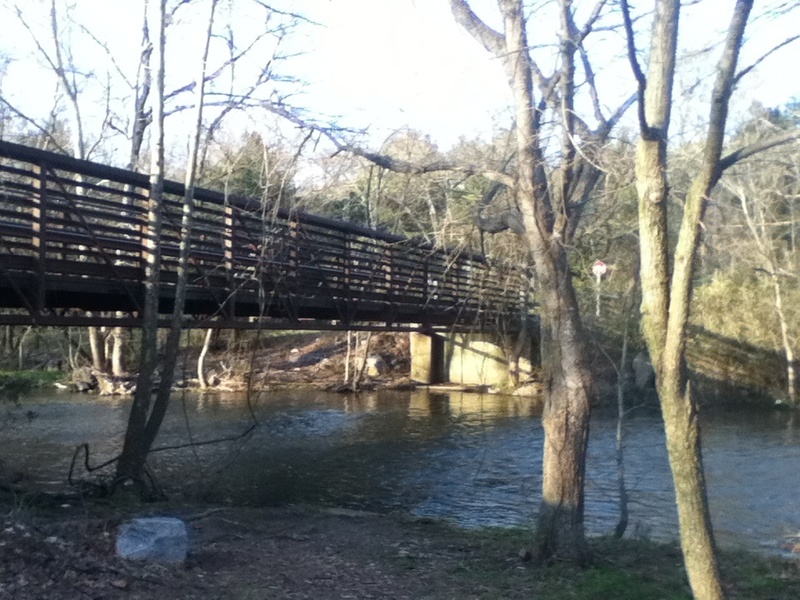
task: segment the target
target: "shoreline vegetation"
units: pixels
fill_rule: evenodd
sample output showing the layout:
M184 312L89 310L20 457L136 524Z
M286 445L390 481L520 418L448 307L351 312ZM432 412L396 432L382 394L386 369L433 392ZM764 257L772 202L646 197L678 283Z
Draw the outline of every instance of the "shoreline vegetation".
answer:
M205 359L208 387L203 390L197 377L197 364L201 349L196 344L181 348L173 389L214 392L237 392L260 391L290 387L308 387L338 392L371 391L378 389L411 389L421 386L410 379L410 348L407 334L383 332L355 339L348 359L346 332L288 332L254 340L233 333L228 340L219 335ZM720 366L721 358L703 346L705 355L714 359L703 362L695 357L693 368L695 385L701 405L708 409L740 406L759 409L790 408L766 383L765 367L756 369L759 375L745 373L743 365L732 371L729 365ZM58 371L56 358L39 355L38 361L44 368L0 371L0 395L14 395L52 386L71 391L123 396L132 395L137 375L131 372L117 378L84 365L71 371ZM601 406L616 406L616 373L608 367L605 355L594 362ZM499 389L476 385L455 385L459 390L536 396L540 394L537 369L534 376L515 388ZM633 377L630 373L625 394L635 401L658 407L657 397L652 389L633 389ZM346 384L344 377L349 359L351 379ZM735 373L734 379L721 377L723 373ZM355 387L352 381L353 374L360 374Z
M687 600L691 598L678 546L637 539L590 538L592 563L583 569L563 563L540 565L531 560L532 531L520 528L463 530L435 520L413 518L404 513L380 514L325 507L297 506L266 508L229 507L168 503L150 504L35 498L0 493L3 527L0 537L0 596L24 600L46 597L55 600L90 597L154 600L164 598L194 599L343 598L476 599L605 600ZM184 565L168 567L141 562L126 562L113 555L117 527L130 517L146 515L174 515L185 519L190 529L190 555ZM724 551L721 555L722 574L730 598L753 600L793 600L800 597L800 561L763 556L741 551Z

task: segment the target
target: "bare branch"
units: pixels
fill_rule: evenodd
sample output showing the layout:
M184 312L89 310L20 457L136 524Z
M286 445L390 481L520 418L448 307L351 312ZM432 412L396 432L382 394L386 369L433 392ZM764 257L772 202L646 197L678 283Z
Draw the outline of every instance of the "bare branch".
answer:
M721 158L719 164L719 171L721 173L740 162L759 153L791 142L800 139L800 130L790 130L778 136L753 143L738 149Z
M771 55L780 49L793 42L800 39L800 34L790 37L775 46L761 56L753 63L736 74L734 81L734 85L738 84L739 80L742 78L758 66L762 62Z
M127 76L117 61L107 44L101 40L90 30L83 23L77 23L78 27L98 46L103 50L117 73L129 88L134 89L134 85Z
M498 182L509 187L515 186L516 179L508 174L479 166L447 160L437 160L424 164L418 164L406 161L382 154L372 152L343 141L329 128L305 120L284 106L273 104L263 106L274 113L303 128L312 130L321 134L334 144L338 152L346 152L365 159L380 167L398 173L418 175L430 173L447 171L461 173L467 175L480 175L492 181Z
M0 101L15 115L23 120L36 129L49 140L58 151L64 154L69 154L69 150L62 146L52 132L41 125L34 119L22 112L7 100L4 96L0 95Z
M463 173L469 175L481 175L492 181L511 187L515 186L515 179L508 174L473 165L463 164L447 160L438 160L423 164L417 164L395 158L387 155L370 152L358 147L343 143L323 129L317 129L336 145L339 151L344 151L363 158L385 169L398 173L418 175L429 173L447 171Z
M460 25L490 52L499 58L503 58L506 53L504 38L501 34L488 26L473 12L466 0L450 0L451 11L457 23Z
M603 139L606 137L617 124L632 105L637 101L638 93L634 93L623 102L612 114L607 120L602 128L596 134Z
M287 16L293 19L304 22L311 25L320 25L320 24L299 13L277 9L262 0L252 0L257 4L269 12L283 16Z
M237 54L233 54L213 72L205 76L204 84L216 79L229 67L234 66L240 59L248 54L257 44L272 32L266 31L253 39L251 43ZM193 91L198 82L193 81L175 89L165 95L166 100L170 100L183 93Z
M578 33L578 35L574 42L576 46L581 46L586 37L594 30L594 26L598 20L607 0L599 0L593 9L583 28Z
M711 95L711 106L706 146L704 150L705 159L710 164L717 163L716 180L722 173L720 160L724 139L730 101L733 91L735 80L736 67L746 26L752 6L752 0L738 0L735 6L722 54L718 63L717 76ZM713 184L717 181L713 179L709 183Z
M620 0L620 5L622 11L627 43L628 60L637 83L638 117L641 132L649 132L645 109L645 91L647 87L647 81L640 64L638 60L633 28L628 1L626 0Z

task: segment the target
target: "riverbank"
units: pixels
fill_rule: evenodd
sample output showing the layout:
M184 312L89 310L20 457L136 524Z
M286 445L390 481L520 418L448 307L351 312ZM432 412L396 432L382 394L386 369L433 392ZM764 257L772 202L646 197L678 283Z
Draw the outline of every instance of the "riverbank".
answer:
M3 525L0 535L0 597L18 600L96 598L137 600L186 599L324 599L328 598L463 599L579 599L592 600L691 599L677 547L638 540L592 539L594 563L584 570L566 565L539 566L529 560L530 532L518 529L464 530L398 513L389 515L318 507L244 508L165 504L135 506L60 499L28 498L6 494L0 497ZM123 561L114 555L115 530L126 518L148 514L180 516L188 522L191 539L190 555L184 566L174 567ZM800 562L766 558L744 553L726 553L721 560L729 598L788 600L800 597Z
M201 352L202 340L188 334L179 355L174 380L175 390L201 390L198 374L198 365L202 354L208 391L219 392L272 390L299 387L338 391L393 389L412 389L418 386L410 379L411 361L408 333L387 332L365 333L288 331L284 332L226 332L215 332L206 355ZM22 393L32 388L50 385L60 379L56 385L74 391L113 396L130 396L135 388L136 376L132 373L116 377L98 372L88 366L83 366L69 373L52 370L0 371L0 395ZM759 409L788 408L780 402L781 395L769 393L764 385L754 386L747 377L732 379L714 366L722 360L717 358L692 373L699 404L707 408L743 407ZM616 373L605 356L598 354L593 365L599 404L616 407ZM629 406L659 406L652 386L640 388L632 385L633 376L629 373L626 397ZM531 380L521 382L521 390L480 388L484 391L540 396L539 371L534 368ZM42 355L37 362L53 367L64 363L55 356ZM128 355L126 363L133 364L135 357Z

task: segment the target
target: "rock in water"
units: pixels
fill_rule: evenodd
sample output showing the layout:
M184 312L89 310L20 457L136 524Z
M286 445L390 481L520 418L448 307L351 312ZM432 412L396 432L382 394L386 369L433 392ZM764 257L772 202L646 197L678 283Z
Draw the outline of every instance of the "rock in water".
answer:
M185 523L181 519L166 517L156 517L152 518L138 518L124 524L120 528L116 544L116 551L119 556L126 559L141 560L147 560L163 563L181 563L186 559L188 548L188 537Z

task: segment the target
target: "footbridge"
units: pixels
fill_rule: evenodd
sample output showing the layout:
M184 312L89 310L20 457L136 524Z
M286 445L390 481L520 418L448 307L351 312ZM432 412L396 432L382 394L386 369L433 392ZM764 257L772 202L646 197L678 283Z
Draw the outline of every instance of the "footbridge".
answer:
M256 198L231 197L208 189L196 189L186 313L188 325L215 328L453 330L488 331L516 322L527 311L528 285L524 270L479 255L439 248L423 242L309 214L276 209ZM148 238L149 183L146 175L7 142L0 142L0 323L59 326L82 325L135 327L141 324L146 262L154 241ZM162 215L159 309L165 324L173 306L181 231L183 184L166 181Z

